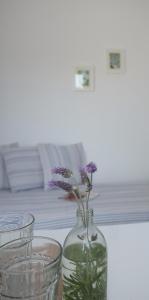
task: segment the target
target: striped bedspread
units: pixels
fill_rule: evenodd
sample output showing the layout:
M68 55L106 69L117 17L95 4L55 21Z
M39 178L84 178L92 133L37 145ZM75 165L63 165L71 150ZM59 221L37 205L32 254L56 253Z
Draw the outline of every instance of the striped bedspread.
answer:
M75 202L68 201L63 198L64 194L63 191L59 190L44 191L43 189L35 189L30 191L18 192L0 191L0 215L6 214L29 212L35 215L35 229L55 229L72 227L75 223L75 216L77 205ZM98 185L94 187L94 197L90 201L89 205L94 209L94 217L96 224L117 224L149 221L149 184L124 184L122 185Z

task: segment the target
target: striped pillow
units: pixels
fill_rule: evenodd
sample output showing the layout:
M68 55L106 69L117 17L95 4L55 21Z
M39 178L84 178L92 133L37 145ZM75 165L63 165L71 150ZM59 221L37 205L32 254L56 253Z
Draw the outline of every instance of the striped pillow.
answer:
M11 150L9 150L4 153L4 157L8 176L10 186L12 191L19 191L23 190L36 188L41 187L43 187L43 173L39 155L37 147L33 147L29 146L31 147L21 147L17 149Z
M0 146L0 189L6 189L10 188L8 180L8 178L5 165L4 161L4 157L3 153L7 150L9 150L9 149L18 147L18 143L11 143L13 144L1 145Z
M54 167L65 167L73 171L73 177L68 179L68 181L65 177L65 182L67 181L71 183L72 184L81 184L81 179L79 170L82 165L83 167L86 163L86 154L82 143L78 143L74 144L66 145L44 144L39 144L38 147L42 164L44 176L44 187L46 191L48 188L48 181L51 180L63 180L56 174L52 174L51 171Z

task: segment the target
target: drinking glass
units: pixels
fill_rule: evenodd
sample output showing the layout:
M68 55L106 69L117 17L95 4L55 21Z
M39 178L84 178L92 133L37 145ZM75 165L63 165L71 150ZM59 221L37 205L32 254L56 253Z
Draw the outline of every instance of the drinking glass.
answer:
M34 300L32 299L47 300L56 299L56 295L60 276L61 272L61 264L62 248L59 242L51 238L45 237L40 237L35 236L31 238L25 238L17 239L8 243L4 245L0 248L0 262L1 284L1 299L26 299Z
M25 213L23 214L8 214L1 216L0 217L0 247L6 243L12 240L14 240L23 237L31 237L33 233L33 227L35 219L33 215L31 214Z

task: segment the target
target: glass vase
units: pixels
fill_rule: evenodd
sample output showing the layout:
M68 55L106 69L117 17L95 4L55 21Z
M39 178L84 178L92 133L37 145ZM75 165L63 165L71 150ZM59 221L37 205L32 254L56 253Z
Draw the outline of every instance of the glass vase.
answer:
M62 263L63 296L63 300L107 300L107 248L105 239L103 235L93 222L93 209L88 209L84 210L78 209L77 212L77 222L75 226L69 233L66 238L63 246Z

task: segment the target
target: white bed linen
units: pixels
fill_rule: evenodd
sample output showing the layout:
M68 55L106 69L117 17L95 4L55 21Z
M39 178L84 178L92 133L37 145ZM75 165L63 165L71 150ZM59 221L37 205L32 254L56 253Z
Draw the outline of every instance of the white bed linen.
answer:
M8 213L10 214L28 212L33 213L35 217L35 229L49 229L68 228L73 226L76 219L75 214L77 206L75 202L68 201L60 198L65 194L62 190L56 190L44 191L44 189L35 189L28 191L13 193L9 191L0 191L0 214ZM90 207L92 207L94 211L94 219L97 224L117 224L149 221L149 184L130 184L128 185L124 184L122 185L98 185L94 188L94 192L99 194L96 198L90 201Z

